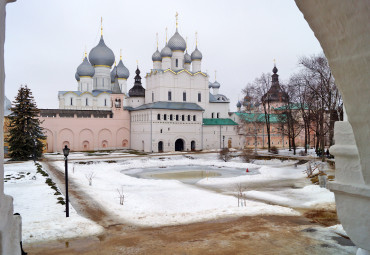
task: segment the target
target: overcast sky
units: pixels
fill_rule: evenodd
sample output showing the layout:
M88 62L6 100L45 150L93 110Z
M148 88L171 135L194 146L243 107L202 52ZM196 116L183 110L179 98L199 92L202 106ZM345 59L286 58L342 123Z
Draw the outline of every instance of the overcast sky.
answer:
M58 108L58 90L77 90L77 83L74 77L77 66L81 63L85 46L88 52L97 44L100 36L100 17L103 16L104 37L106 44L114 51L117 61L122 48L124 63L131 73L128 82L128 89L132 87L137 59L143 76L152 68L151 57L156 48L156 33L159 32L159 51L163 48L165 41L165 28L168 27L169 39L175 31L175 13L179 12L179 32L184 38L188 37L189 55L195 47L195 32L198 32L198 48L203 53L202 71L210 73L210 80L214 82L214 71L217 70L217 79L221 85L220 92L231 99L230 110L235 110L238 98L242 98L241 90L263 72L271 72L275 58L281 80L287 80L292 73L297 70L297 61L299 56L317 54L323 50L293 0L280 1L270 0L239 1L195 0L179 1L169 0L165 1L81 0L20 0L7 5L5 56L6 78L6 96L13 102L20 84L27 84L32 90L39 108Z

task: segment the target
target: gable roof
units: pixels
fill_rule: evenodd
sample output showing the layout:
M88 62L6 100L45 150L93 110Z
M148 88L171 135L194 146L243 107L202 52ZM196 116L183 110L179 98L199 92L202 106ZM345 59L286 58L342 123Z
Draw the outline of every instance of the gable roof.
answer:
M177 102L155 102L153 103L145 104L137 107L135 108L127 108L128 110L133 111L149 109L160 109L179 110L187 110L204 111L204 109L195 103Z
M203 125L207 126L208 125L239 125L231 119L229 118L203 118Z
M249 113L239 112L235 112L236 115L240 118L247 122L251 123L252 122L265 122L265 114L261 113ZM269 114L270 119L270 123L284 123L285 121L285 115L283 114Z

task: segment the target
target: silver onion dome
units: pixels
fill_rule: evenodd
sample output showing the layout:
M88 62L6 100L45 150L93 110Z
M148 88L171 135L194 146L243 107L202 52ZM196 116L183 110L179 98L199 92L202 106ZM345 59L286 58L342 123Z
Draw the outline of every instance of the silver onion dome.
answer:
M129 77L130 73L129 71L125 66L122 61L123 60L120 60L117 66L117 77L120 78L127 79Z
M172 51L168 46L168 42L165 47L161 50L161 55L162 59L164 57L172 57Z
M213 88L220 88L220 83L219 83L216 81L212 84Z
M190 64L191 62L191 57L188 53L187 51L184 56L185 65L186 64Z
M107 66L111 67L115 61L115 57L113 51L109 48L106 45L103 39L102 35L101 38L97 46L96 46L90 51L89 56L90 63L95 66L104 65L102 66Z
M210 81L208 87L211 88L213 88L213 83L211 82Z
M177 50L182 51L184 52L186 48L186 42L182 36L178 33L177 28L176 31L174 35L172 36L168 42L168 45L172 51L176 51Z
M75 79L78 81L80 81L80 78L77 72L77 70L75 74Z
M240 108L241 107L241 103L242 102L238 101L236 106L238 107L236 108Z
M115 81L115 77L117 68L116 66L116 64L110 74L111 82L112 83L116 82Z
M95 73L95 69L92 66L88 60L87 57L85 57L82 63L78 66L77 71L77 76L78 74L79 78L85 76L93 77Z
M162 61L162 57L160 52L158 51L158 47L157 50L153 53L152 57L152 61Z
M192 53L191 56L191 60L202 60L202 53L198 50L197 45L195 49Z

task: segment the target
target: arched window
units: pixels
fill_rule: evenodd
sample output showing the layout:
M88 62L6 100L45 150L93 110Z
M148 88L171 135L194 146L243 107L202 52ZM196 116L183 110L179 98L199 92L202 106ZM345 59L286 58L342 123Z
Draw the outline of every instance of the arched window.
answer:
M164 119L166 122L167 118L167 114L164 114Z
M104 106L107 106L107 99L104 99Z
M211 118L214 118L214 113L212 113Z
M176 67L178 67L178 59L176 59Z
M191 120L191 116L189 114L187 120L190 121Z
M70 104L72 107L73 103L73 98L71 96L70 100Z
M157 120L160 120L161 118L160 114L157 114Z
M170 121L174 120L173 119L173 115L171 113L170 117Z
M182 121L185 121L185 115L182 115Z
M152 92L152 102L154 102L154 92Z
M179 115L176 115L176 121L179 121Z
M172 99L172 92L170 91L168 91L168 101L171 101Z
M220 113L217 113L217 118L221 117L220 116Z
M201 93L198 93L198 102L201 102Z
M88 106L88 98L86 98L86 106Z
M193 121L196 121L196 115L193 115Z
M183 92L183 100L185 103L186 99L186 92Z

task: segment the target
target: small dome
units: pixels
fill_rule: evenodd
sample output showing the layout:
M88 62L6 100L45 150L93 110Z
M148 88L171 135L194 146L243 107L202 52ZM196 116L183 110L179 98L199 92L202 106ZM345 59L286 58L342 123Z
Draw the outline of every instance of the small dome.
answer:
M236 106L238 107L236 108L240 108L241 107L241 103L242 102L238 101Z
M191 60L202 60L202 53L198 50L197 46L193 52L192 52L191 56Z
M209 88L213 88L213 83L211 82L209 82Z
M79 78L85 76L93 77L95 73L95 69L92 66L88 60L87 57L85 57L82 63L78 66L77 71L77 76L78 74Z
M75 74L75 79L78 81L80 81L80 78L77 72L77 70Z
M152 57L152 61L162 61L162 57L160 52L158 51L158 47L157 50L153 53Z
M96 66L99 65L107 66L111 67L115 61L115 57L113 51L105 45L105 43L102 35L101 38L97 46L96 46L90 51L89 55L89 59L92 65Z
M278 71L278 69L277 69L275 64L273 69L274 70L272 70L275 75Z
M187 51L184 56L185 65L186 64L190 64L191 62L191 57L188 53Z
M118 78L128 79L127 78L129 77L130 73L129 71L125 66L122 61L123 60L120 60L116 68L117 68L117 74Z
M213 85L213 88L220 88L220 82L219 84L216 80L212 85Z
M177 28L176 31L174 35L172 36L168 42L168 44L169 48L173 51L179 50L184 52L186 48L186 42L182 36L178 33Z
M114 83L115 79L116 71L117 69L116 64L110 74L111 82L112 83Z
M172 57L172 51L168 46L168 44L166 44L166 45L161 51L161 55L162 59L164 57Z

